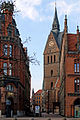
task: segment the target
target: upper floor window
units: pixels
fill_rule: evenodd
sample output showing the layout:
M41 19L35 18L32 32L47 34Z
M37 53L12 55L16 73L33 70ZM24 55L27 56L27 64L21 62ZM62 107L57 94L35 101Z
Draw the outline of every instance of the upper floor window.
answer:
M53 76L53 70L51 70L51 76Z
M53 89L53 82L51 82L51 89Z
M6 43L4 46L3 44L3 53L6 57L7 55L7 49L8 47Z
M7 85L6 88L6 90L11 91L15 90L14 89L12 85Z
M51 57L51 64L52 62L52 55Z
M80 80L78 79L74 81L75 87L75 92L79 92L80 88Z
M11 58L12 56L12 45L10 45L10 49L9 54Z
M79 63L75 63L74 66L74 72L79 72Z
M49 55L48 57L48 64L49 62Z
M11 77L12 73L12 64L10 62L9 67L9 74Z
M56 55L54 55L54 64L56 61Z
M7 63L3 63L3 69L4 75L7 75Z

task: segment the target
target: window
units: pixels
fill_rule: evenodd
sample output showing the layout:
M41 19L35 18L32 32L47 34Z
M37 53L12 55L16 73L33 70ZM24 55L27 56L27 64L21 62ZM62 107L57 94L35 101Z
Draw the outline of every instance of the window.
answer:
M51 89L53 89L53 82L51 82Z
M79 72L79 63L77 63L77 72Z
M79 79L75 80L75 84L74 82L75 86L75 92L79 92L80 84L80 80Z
M12 56L12 45L10 45L10 49L9 54L11 58Z
M56 61L56 55L54 55L54 64Z
M40 104L40 101L39 102Z
M4 75L7 75L7 63L3 63L3 69Z
M76 68L76 62L74 65L74 71L76 72L77 71Z
M48 57L48 64L49 62L49 55Z
M75 63L74 66L74 72L79 72L79 63Z
M14 89L12 85L7 85L6 88L6 90L11 91L15 90Z
M51 57L51 64L52 62L52 55Z
M6 43L3 47L3 53L6 57L7 55L7 47L8 47Z
M51 76L53 76L53 70L51 70Z
M10 62L9 67L9 74L11 77L12 73L12 64Z

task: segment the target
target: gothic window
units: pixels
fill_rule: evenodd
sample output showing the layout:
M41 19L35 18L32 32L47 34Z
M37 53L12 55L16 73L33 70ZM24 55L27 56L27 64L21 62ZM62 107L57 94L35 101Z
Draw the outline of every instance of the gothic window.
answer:
M54 64L56 61L56 55L54 55Z
M51 89L53 89L53 82L51 82Z
M12 45L10 45L10 47L9 54L11 58L12 56Z
M9 74L11 77L12 73L12 64L10 62L9 67Z
M51 64L52 62L52 55L51 57Z
M3 63L3 69L4 75L7 75L7 63Z
M76 69L76 62L74 65L74 72L78 71Z
M8 47L6 43L4 46L3 44L3 53L6 57L7 55L7 49Z
M75 87L75 92L79 92L80 86L80 80L78 79L74 81Z
M77 72L79 72L79 63L77 63Z
M15 90L14 89L12 85L7 85L6 88L6 90L11 91Z
M53 76L53 70L51 70L51 76Z
M75 63L74 66L74 72L79 72L79 63Z
M49 62L49 55L48 57L48 64Z

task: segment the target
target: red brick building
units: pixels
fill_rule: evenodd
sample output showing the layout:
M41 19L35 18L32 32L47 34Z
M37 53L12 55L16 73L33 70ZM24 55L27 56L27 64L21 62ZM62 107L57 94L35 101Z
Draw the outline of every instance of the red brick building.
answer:
M65 18L64 31L64 33L62 41L61 49L60 64L60 86L61 84L60 89L60 97L59 95L60 101L60 114L68 117L80 117L80 36L79 27L77 27L77 31L76 34L68 33L67 28L67 15Z
M22 46L20 35L16 25L15 19L13 17L14 7L13 3L7 2L8 3L4 2L1 4L0 21L0 114L2 115L11 116L12 114L15 115L23 115L26 111L26 114L28 110L29 112L30 100L30 83L31 77L29 69L29 62L27 54L27 48L23 48L23 44Z
M35 106L40 106L40 110L42 111L42 90L41 89L39 90L35 93L33 94L32 99L33 106L33 110L35 110Z

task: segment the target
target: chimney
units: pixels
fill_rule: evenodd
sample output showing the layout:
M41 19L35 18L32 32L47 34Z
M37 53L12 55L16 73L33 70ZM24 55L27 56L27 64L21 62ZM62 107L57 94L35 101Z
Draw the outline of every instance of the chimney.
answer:
M68 28L67 30L68 27L67 26L67 15L65 15L64 27L64 32L67 33L68 32Z

